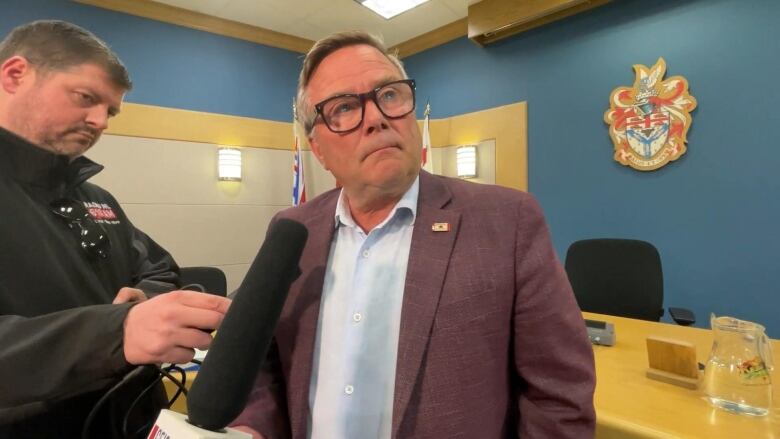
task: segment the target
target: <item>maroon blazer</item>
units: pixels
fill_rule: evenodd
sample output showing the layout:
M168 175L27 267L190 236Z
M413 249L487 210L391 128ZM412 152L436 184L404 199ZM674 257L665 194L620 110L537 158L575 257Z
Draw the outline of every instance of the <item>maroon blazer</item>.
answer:
M395 384L392 428L393 438L588 438L594 435L595 417L592 398L595 384L593 356L582 318L565 273L552 248L548 229L537 202L530 195L509 189L435 176L421 171L418 204L404 290ZM278 215L304 223L310 234L300 262L302 274L291 288L275 333L275 342L246 407L232 425L249 425L269 438L306 438L310 419L309 390L320 300L334 227L334 212L339 193L336 189ZM433 223L449 223L449 231L432 231Z

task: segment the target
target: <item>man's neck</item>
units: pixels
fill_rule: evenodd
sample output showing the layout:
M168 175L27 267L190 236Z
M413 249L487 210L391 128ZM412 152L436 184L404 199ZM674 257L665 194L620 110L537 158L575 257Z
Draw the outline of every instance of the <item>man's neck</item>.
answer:
M348 208L353 220L363 231L367 233L387 218L404 195L414 180L401 191L387 192L378 192L364 189L354 193L345 187L345 200Z
M13 130L7 128L0 122L0 128L10 134L27 143L31 147L37 148L55 155L68 157L68 162L71 163L80 157L82 155L77 155L75 156L63 154L53 147L37 143L26 136L20 133Z
M364 232L368 233L385 220L393 209L396 203L387 205L375 210L370 209L368 210L363 210L353 209L350 205L350 214L355 222Z

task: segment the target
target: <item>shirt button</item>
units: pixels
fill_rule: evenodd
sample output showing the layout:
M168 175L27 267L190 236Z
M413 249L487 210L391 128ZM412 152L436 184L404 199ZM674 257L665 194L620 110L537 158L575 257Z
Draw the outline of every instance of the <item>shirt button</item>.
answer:
M357 312L353 314L352 318L355 323L360 322L362 319L362 315L358 312Z
M370 253L369 250L365 250L362 252L362 256L365 258L367 258L368 257Z
M353 394L354 390L353 386L351 385L346 385L344 389L345 394L349 395Z

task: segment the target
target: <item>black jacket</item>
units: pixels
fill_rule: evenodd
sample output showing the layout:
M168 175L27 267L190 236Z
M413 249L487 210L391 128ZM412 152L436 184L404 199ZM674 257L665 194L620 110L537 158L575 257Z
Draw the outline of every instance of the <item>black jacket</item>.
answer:
M98 398L132 369L123 356L123 322L132 304L111 305L113 298L123 286L141 288L149 297L178 287L178 268L170 255L152 240L133 226L117 202L108 192L86 180L102 170L102 166L82 157L70 162L68 158L45 151L0 128L0 438L79 437L83 422ZM91 215L106 231L111 245L109 256L105 259L92 256L80 247L81 240L65 219L53 214L50 203L63 197L85 203ZM118 437L115 431L127 405L150 383L151 374L143 374L126 384L97 417L97 423L92 426L93 437ZM131 423L131 431L154 419L164 396L160 385L139 404Z

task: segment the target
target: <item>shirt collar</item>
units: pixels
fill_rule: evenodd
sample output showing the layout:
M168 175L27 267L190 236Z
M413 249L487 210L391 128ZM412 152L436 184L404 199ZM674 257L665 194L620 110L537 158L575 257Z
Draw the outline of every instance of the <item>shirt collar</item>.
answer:
M381 228L400 212L404 211L410 213L411 223L416 216L417 204L419 192L419 173L413 183L396 204L385 220L374 228ZM335 227L337 228L342 224L351 227L358 227L351 215L347 207L346 194L342 187L337 203L334 218Z

